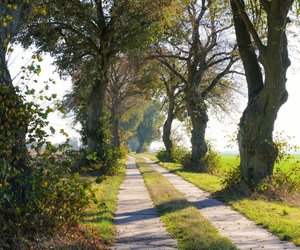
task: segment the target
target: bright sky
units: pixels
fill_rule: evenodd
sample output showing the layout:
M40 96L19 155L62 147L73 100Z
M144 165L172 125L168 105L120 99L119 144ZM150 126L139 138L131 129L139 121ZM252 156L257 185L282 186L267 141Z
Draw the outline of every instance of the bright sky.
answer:
M300 120L298 116L300 104L300 64L298 58L298 53L291 53L292 66L290 68L288 72L288 78L287 87L289 94L289 98L286 104L280 110L275 126L275 131L284 131L286 135L295 137L293 141L294 144L300 145ZM229 144L229 140L228 136L233 135L237 129L237 125L241 116L241 112L244 108L246 101L247 100L240 100L244 105L240 105L240 112L230 117L226 116L222 121L220 121L212 117L208 124L207 133L207 137L211 139L215 145L217 150L222 151L230 151L238 149L225 147ZM43 62L41 63L42 71L38 79L40 83L34 86L39 89L43 86L43 82L48 80L50 78L55 79L56 84L49 89L50 93L57 93L60 100L71 88L71 83L70 79L60 79L59 75L55 72L55 68L52 64L54 60L48 55L43 55ZM25 51L19 47L16 47L9 61L10 63L10 70L13 77L18 74L22 65L23 65L28 61L32 54L30 51ZM63 128L67 131L70 137L74 136L79 138L79 135L74 127L71 123L71 119L62 119L61 115L55 113L50 116L49 120L52 126L58 131ZM52 138L52 142L59 142L64 140L63 136L58 133ZM189 146L189 139L185 138L182 143ZM163 145L160 143L154 143L152 147L156 148ZM176 123L177 130L182 130Z

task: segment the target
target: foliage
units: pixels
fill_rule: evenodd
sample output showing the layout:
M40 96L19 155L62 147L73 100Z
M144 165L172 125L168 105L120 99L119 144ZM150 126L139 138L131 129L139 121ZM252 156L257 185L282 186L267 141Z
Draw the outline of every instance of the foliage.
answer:
M101 137L105 139L102 142L102 144L97 144L96 151L92 152L88 149L83 150L83 158L79 163L78 170L89 173L97 175L112 175L118 172L119 168L118 162L122 155L122 153L119 148L115 147L111 142L111 132L109 118L106 116L102 116L100 120L100 127L99 131L101 132ZM96 134L99 135L99 133Z
M173 146L172 151L170 156L166 150L159 150L156 155L157 158L162 162L170 162L177 163L184 167L189 168L189 164L190 156L191 152L187 149L185 147L179 146ZM201 165L202 169L200 170L213 174L217 174L221 169L222 168L221 163L221 156L214 148L211 142L207 140L208 150L208 151L204 158Z
M137 128L136 135L138 139L139 145L138 149L137 147L137 152L142 152L146 151L151 142L152 142L160 137L160 132L159 130L163 122L162 115L161 117L160 110L160 103L156 101L152 101L145 110L143 119Z
M53 232L58 228L72 226L76 225L89 203L92 194L89 183L80 181L79 175L68 175L66 169L46 163L44 159L38 159L32 166L27 173L15 171L5 161L1 161L0 176L1 187L0 188L0 225L2 225L0 229L0 247L14 246L20 249L26 240L34 240L36 234L45 234ZM21 194L26 200L21 200L15 192L13 184L17 182L26 184Z
M275 162L276 166L275 170L273 171L273 175L269 176L264 179L259 183L257 188L257 192L266 196L267 198L272 199L287 200L294 196L300 195L300 172L299 161L292 163L291 166L287 167L285 165L292 160L293 156L291 152L299 150L299 146L291 144L290 141L293 137L285 136L283 132L276 132L274 139L274 144L278 151L278 156Z
M47 96L44 91L48 89L48 85L38 93L29 87L28 82L34 75L39 75L41 69L35 60L42 61L41 57L34 55L32 64L22 68L21 82L17 87L7 84L0 84L0 112L1 116L0 125L1 130L0 141L0 248L12 249L10 248L21 249L27 247L28 242L34 240L37 234L42 235L54 233L58 229L76 225L93 195L89 184L80 180L78 174L70 175L70 169L76 155L68 146L68 141L57 148L47 141L49 136L46 130L49 124L47 117L54 109L56 95ZM41 106L36 100L46 101L45 107ZM50 127L51 132L55 133L54 128Z
M225 171L224 176L224 177L221 181L221 183L225 189L230 190L236 190L236 188L240 185L241 179L240 169L239 166L233 166Z
M171 162L178 163L182 165L184 165L188 160L190 156L190 151L184 147L180 146L173 146L172 151L170 156L166 150L159 150L156 155L157 158L162 162Z
M300 181L299 183L300 176L300 172L299 161L294 162L288 167L286 167L287 163L292 161L293 155L290 153L299 149L299 147L290 143L291 137L284 135L284 132L276 132L274 139L274 144L278 152L278 156L275 162L276 163L276 167L272 175L265 178L259 183L256 191L261 194L264 194L267 198L271 199L288 200L290 197L300 195Z
M296 151L300 148L298 147L300 146L294 145L289 141L294 138L290 136L286 136L283 131L281 132L279 132L275 133L274 142L274 144L276 148L278 151L278 155L275 162L277 164L283 164L291 159L292 157L291 153Z
M285 171L284 169L276 168L272 176L267 177L261 181L257 188L258 193L264 194L267 198L281 200L287 200L291 196L296 195L300 195L300 165L296 165Z
M159 150L156 154L156 156L160 162L172 162L172 160L171 156L166 150L163 149Z
M221 169L222 168L221 163L221 156L219 152L215 149L211 141L207 140L206 142L207 148L208 146L208 151L205 156L203 160L204 160L206 168L205 171L212 174L217 174Z

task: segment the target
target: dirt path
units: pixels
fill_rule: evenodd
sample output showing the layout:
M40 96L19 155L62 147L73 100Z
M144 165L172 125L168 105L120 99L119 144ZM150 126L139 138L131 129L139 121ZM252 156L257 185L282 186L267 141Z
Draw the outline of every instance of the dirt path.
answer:
M145 158L146 161L172 183L176 189L178 189L191 202L200 210L203 217L210 221L218 230L220 234L231 239L238 249L266 249L270 250L295 249L299 250L300 248L296 247L292 243L282 241L277 237L273 235L266 230L256 225L251 221L221 202L213 198L207 193L201 190L192 184L186 181L181 177L172 173L156 164L148 158Z
M135 164L135 158L129 156L129 160L127 163L126 179L121 186L118 198L117 212L116 213L115 220L117 227L117 240L113 248L118 250L133 249L143 250L146 249L160 249L158 250L176 249L177 242L168 234L157 214L156 210L153 206L151 199L146 188L142 177Z

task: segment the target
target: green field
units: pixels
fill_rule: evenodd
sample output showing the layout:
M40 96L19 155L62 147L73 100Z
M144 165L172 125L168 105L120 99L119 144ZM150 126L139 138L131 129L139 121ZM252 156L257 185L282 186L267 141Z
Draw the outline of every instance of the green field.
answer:
M239 156L236 154L222 154L221 156L222 170L226 171L228 169L235 166L239 165ZM285 170L287 170L296 165L300 165L300 154L292 154L289 160L284 160L276 164L275 163L275 168L279 168Z

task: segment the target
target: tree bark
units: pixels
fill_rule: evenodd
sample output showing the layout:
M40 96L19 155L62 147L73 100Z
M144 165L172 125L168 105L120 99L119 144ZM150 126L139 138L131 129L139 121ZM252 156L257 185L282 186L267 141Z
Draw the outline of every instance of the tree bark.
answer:
M109 82L108 77L108 63L107 65L108 60L102 59L101 66L99 70L99 77L93 86L89 102L88 109L87 136L87 140L88 148L90 152L101 152L101 148L104 141L103 120L104 115L105 101L108 83Z
M119 131L119 120L116 114L115 112L114 114L114 108L113 106L112 113L113 111L112 118L112 132L113 138L112 142L115 147L119 149L120 149L121 141Z
M165 146L167 154L170 156L171 156L172 151L173 147L173 143L171 139L171 133L172 125L174 118L175 100L174 93L171 93L168 95L169 97L168 112L166 121L165 122L163 126L163 142Z
M262 45L259 51L259 58L256 55L254 48L252 47L251 34L242 16L241 11L235 1L231 1L232 10L234 15L234 21L240 54L245 70L248 89L248 103L239 124L238 140L241 160L240 165L242 183L243 183L252 190L262 178L273 174L274 163L278 155L278 151L273 141L273 136L274 124L280 107L286 102L288 95L285 87L286 83L286 72L290 64L288 57L287 42L285 31L288 11L287 5L291 3L276 0L268 3L267 16L268 14L268 42L267 46ZM263 64L265 75L265 81L263 81L263 75L259 64L259 60Z
M191 119L192 125L192 134L191 138L192 150L190 161L190 168L201 170L202 168L201 164L201 160L205 157L208 149L205 140L205 134L208 120L207 109L206 105L202 99L198 95L196 90L192 91L191 92L189 88L185 88L185 96L188 113Z

